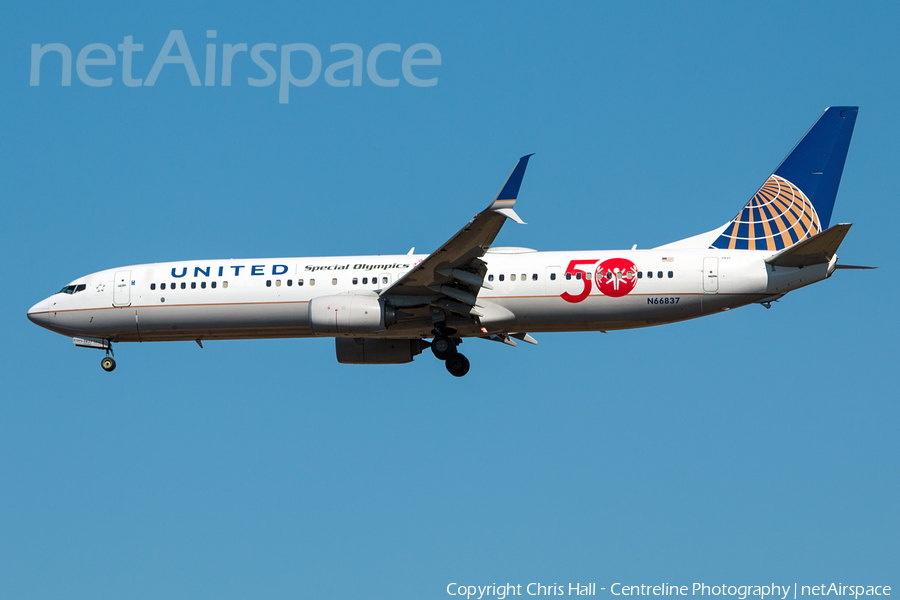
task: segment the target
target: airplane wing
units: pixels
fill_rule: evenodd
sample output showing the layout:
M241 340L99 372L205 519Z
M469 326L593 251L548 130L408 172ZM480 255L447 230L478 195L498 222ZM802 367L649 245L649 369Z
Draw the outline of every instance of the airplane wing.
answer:
M493 289L484 279L487 268L481 258L490 246L507 218L525 224L513 209L530 155L520 159L493 202L438 249L381 293L381 297L389 298L394 305L402 307L422 306L432 304L457 313L473 316L483 315L477 309L477 296L480 288Z

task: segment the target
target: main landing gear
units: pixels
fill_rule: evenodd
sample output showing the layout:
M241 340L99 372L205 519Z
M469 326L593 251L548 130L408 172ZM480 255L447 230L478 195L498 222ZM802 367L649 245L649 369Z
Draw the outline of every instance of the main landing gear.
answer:
M468 373L470 366L468 359L463 355L459 353L456 353L445 361L445 365L449 373L456 377L461 377Z
M433 353L436 358L445 362L445 366L450 374L456 377L462 377L468 373L470 366L468 359L463 355L457 351L457 346L462 340L450 338L457 332L451 328L446 328L435 326L435 336L431 344L431 348Z

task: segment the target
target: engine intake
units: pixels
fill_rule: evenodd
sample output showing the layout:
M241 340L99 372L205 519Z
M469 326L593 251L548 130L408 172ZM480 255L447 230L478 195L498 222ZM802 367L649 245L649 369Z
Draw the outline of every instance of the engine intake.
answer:
M350 336L384 331L388 326L396 322L395 310L376 297L346 294L314 298L310 302L308 308L309 322L312 333L318 336Z

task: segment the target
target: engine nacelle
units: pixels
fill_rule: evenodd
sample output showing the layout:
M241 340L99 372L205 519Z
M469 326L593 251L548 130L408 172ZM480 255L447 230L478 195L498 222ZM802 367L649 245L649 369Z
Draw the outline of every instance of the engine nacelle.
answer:
M420 354L427 343L419 339L382 339L338 338L335 341L336 356L339 363L346 364L399 364L412 362L414 356Z
M313 298L308 305L309 324L313 334L319 336L350 336L383 331L396 321L393 308L385 305L378 297L346 294Z

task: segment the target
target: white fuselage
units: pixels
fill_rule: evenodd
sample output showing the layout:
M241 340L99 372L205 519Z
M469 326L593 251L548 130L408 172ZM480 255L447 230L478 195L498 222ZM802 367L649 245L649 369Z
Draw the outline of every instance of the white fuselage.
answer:
M309 303L313 298L346 294L376 296L425 259L426 255L372 256L189 261L137 265L102 271L76 279L69 287L83 290L52 295L29 310L29 318L43 327L68 336L98 337L112 342L306 337L315 336L309 324ZM765 263L772 251L671 249L565 252L541 252L515 248L494 248L482 258L488 267L487 280L493 289L482 288L478 296L482 316L477 324L471 319L451 316L447 323L464 336L519 332L588 331L635 328L684 320L774 298L827 277L834 265L823 264L800 268L773 268ZM640 275L628 293L617 297L603 294L596 280L598 266L609 259L631 260ZM433 324L429 318L402 320L373 333L338 332L337 337L408 338L431 337Z

